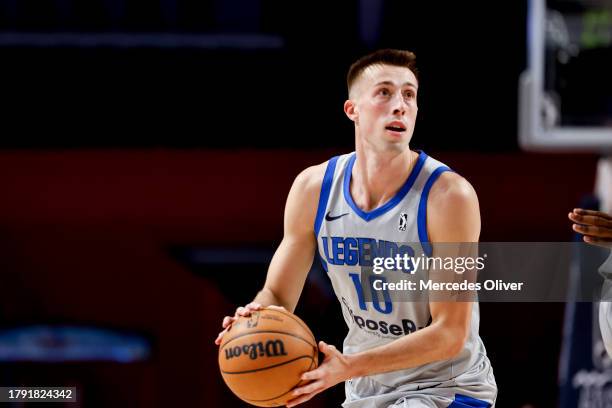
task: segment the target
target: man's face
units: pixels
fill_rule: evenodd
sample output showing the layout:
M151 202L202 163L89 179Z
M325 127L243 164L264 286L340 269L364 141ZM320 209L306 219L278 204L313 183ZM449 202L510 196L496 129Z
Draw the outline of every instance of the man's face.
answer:
M345 111L351 120L356 123L357 135L361 142L379 151L402 150L406 148L413 134L417 113L417 99L418 83L414 74L409 68L387 65L373 65L366 68L357 79L350 90L349 99L345 104Z

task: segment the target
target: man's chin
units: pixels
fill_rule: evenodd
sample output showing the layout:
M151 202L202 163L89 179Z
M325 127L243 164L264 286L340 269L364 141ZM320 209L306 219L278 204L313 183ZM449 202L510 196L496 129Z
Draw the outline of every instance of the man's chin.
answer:
M403 134L399 136L395 135L393 135L385 134L383 138L384 142L384 144L391 146L399 146L406 147L409 143L410 139L407 135ZM390 132L393 133L399 133L397 132Z
M388 152L399 153L403 152L409 148L408 140L387 140L380 145L380 150L384 152Z

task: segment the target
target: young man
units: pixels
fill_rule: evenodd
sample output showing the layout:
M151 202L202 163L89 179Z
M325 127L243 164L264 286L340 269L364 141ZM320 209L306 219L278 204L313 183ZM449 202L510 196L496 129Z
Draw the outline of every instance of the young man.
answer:
M246 315L262 306L275 305L294 311L317 248L341 305L349 331L341 351L321 341L319 347L325 358L320 367L303 375L310 383L294 390L294 398L287 406L294 406L310 399L318 393L345 380L346 396L344 407L488 407L495 403L497 390L491 367L478 333L479 316L478 304L467 302L386 302L368 302L364 298L365 283L360 282L359 266L363 264L364 248L380 248L388 243L415 243L423 248L411 248L417 253L427 253L432 242L478 242L480 230L479 204L475 191L467 181L439 162L423 153L410 150L409 145L416 122L418 82L414 53L398 50L380 50L358 60L350 68L347 78L349 98L343 106L347 117L355 123L355 152L330 159L325 163L308 168L297 177L288 195L284 219L284 237L270 264L265 285L251 304L237 309L236 315ZM226 316L217 344L235 317Z

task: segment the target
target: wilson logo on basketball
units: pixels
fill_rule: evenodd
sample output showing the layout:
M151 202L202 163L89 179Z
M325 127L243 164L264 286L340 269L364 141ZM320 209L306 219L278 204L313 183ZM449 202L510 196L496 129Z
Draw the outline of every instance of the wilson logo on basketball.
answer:
M251 360L254 360L260 357L272 357L285 356L287 355L283 341L279 340L268 340L265 344L262 342L247 344L241 346L229 347L224 350L226 360L239 357L242 355L248 355Z

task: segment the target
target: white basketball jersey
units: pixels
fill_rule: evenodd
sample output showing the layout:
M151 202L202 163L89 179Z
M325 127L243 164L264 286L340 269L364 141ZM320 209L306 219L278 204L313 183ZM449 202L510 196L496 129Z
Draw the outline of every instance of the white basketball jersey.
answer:
M356 205L350 193L351 174L356 158L355 152L330 159L324 178L315 223L315 231L320 256L341 306L348 331L343 346L343 353L352 354L390 342L428 326L432 321L428 302L394 302L373 293L370 301L366 301L362 291L368 291L371 285L362 285L360 278L361 267L371 265L373 255L384 257L407 253L411 256L430 255L426 221L427 199L430 189L439 176L450 168L421 152L410 175L394 197L384 205L372 211L364 211ZM471 330L463 350L452 360L436 362L412 368L353 379L347 385L347 401L368 397L373 394L405 390L409 391L442 385L454 387L462 384L462 377L471 384L482 384L475 396L493 402L496 394L496 387L484 346L478 334L479 320L478 303L472 307Z

